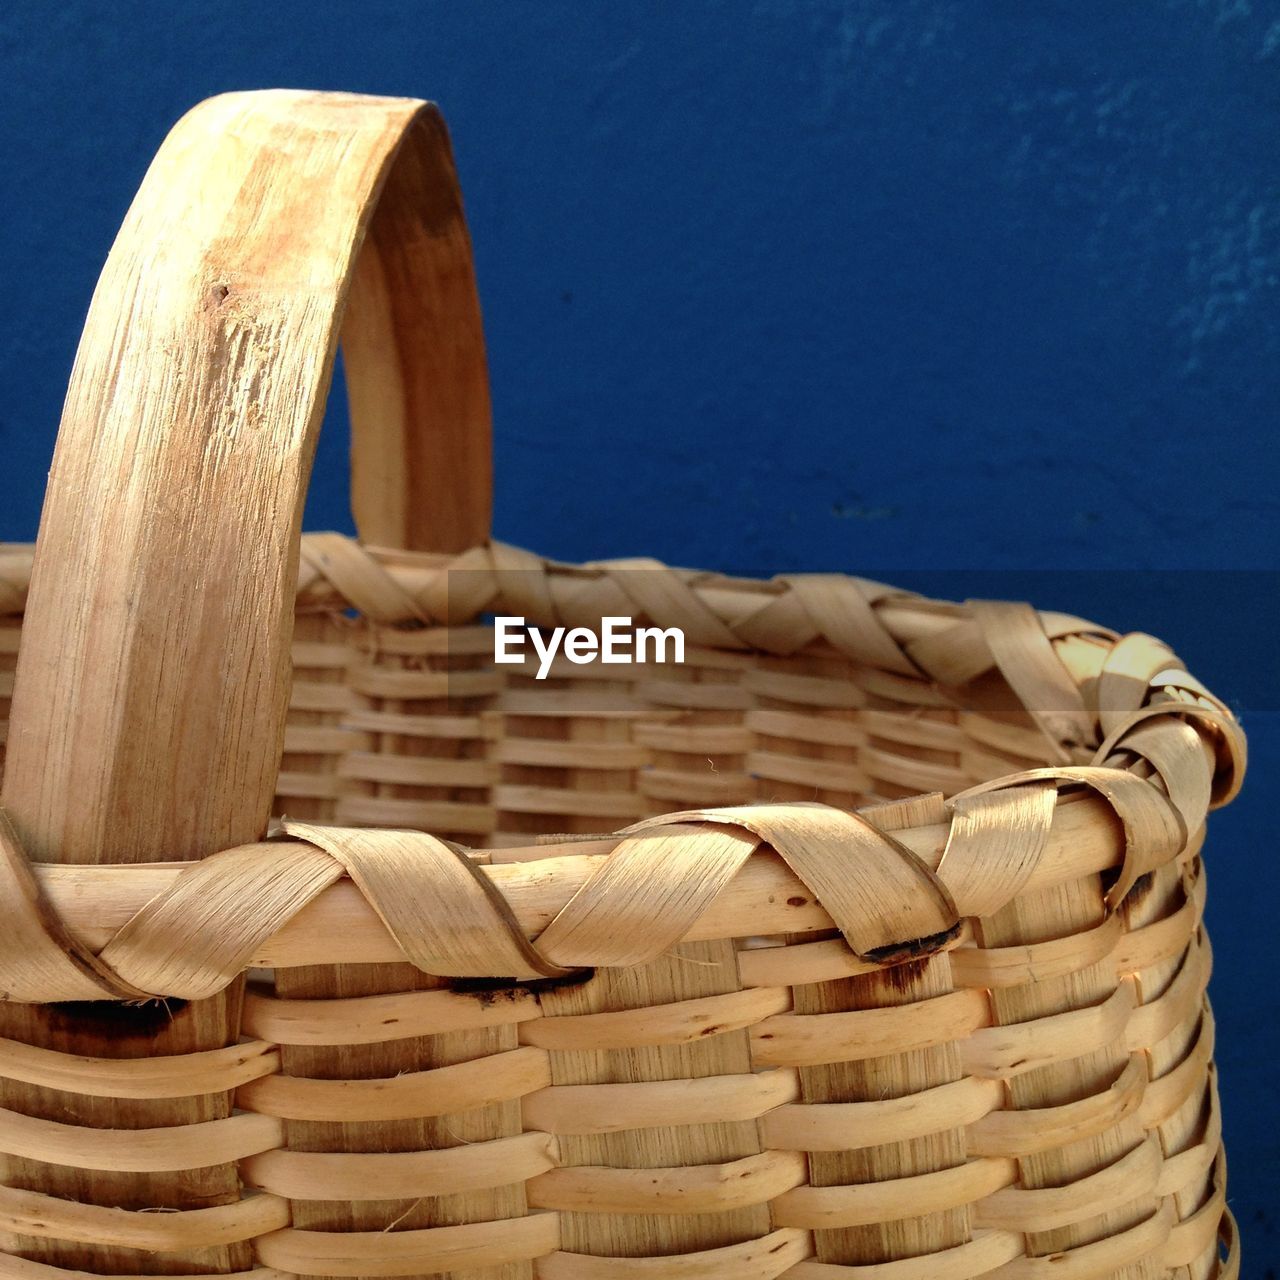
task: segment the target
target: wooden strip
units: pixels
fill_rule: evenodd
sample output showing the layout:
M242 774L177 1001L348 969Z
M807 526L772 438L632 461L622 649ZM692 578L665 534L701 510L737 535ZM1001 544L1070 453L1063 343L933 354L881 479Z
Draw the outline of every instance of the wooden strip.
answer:
M750 1028L754 1062L769 1066L809 1066L842 1061L854 1061L923 1049L964 1039L990 1023L990 1009L983 991L957 991L900 1006L811 1015L779 1014Z
M520 785L507 783L494 787L493 802L498 809L521 814L557 814L571 813L586 818L596 818L623 821L635 818L645 811L640 797L628 792L595 791L532 785Z
M693 820L742 827L767 841L829 912L852 949L861 956L885 961L901 954L917 955L938 950L958 932L959 922L953 901L931 870L908 848L858 815L824 805L782 804L684 812L641 823L633 830L643 832Z
M0 974L4 974L5 998L17 1002L95 1000L146 995L120 979L75 937L67 932L60 918L47 906L17 836L4 812L0 808L0 916L6 923L0 935Z
M761 1238L721 1248L669 1256L641 1258L613 1257L557 1252L538 1261L537 1280L776 1280L784 1275L791 1275L793 1268L811 1253L812 1243L809 1233L792 1229L774 1230Z
M928 672L933 680L944 687L955 688L968 683L991 669L995 662L978 621L969 617L965 606L953 606L954 614L948 619L938 619L938 625L928 629L921 635L910 638L904 646L905 651L922 671Z
M426 831L444 831L467 836L486 836L494 830L493 805L458 801L407 799L380 795L368 796L348 794L340 798L335 817L342 825L405 828ZM332 944L327 955L332 959Z
M496 763L554 768L619 769L637 769L650 762L650 753L636 742L573 742L528 738L507 738L497 743L492 758Z
M1207 940L1203 939L1189 949L1175 979L1161 996L1137 1008L1130 1017L1126 1030L1126 1045L1132 1050L1148 1050L1162 1041L1180 1024L1188 1020L1201 1005L1211 972L1211 953Z
M240 1087L236 1102L245 1109L290 1120L328 1122L365 1122L406 1120L453 1114L533 1095L549 1086L550 1074L546 1052L536 1048L520 1048L488 1055L479 1069L472 1060L383 1078L339 1080L274 1075Z
M693 804L712 807L736 803L751 791L752 781L747 772L705 767L700 772L692 773L686 769L647 767L636 778L636 791L646 802L643 813Z
M668 823L663 829L621 841L600 870L551 922L538 941L543 954L563 965L622 966L647 963L677 944L743 867L759 845L759 836L734 829L701 829Z
M974 745L952 715L945 718L927 718L917 710L906 710L865 709L858 714L857 723L869 735L873 748L898 752L904 747L912 755L924 752L949 752L959 756Z
M1123 636L1111 649L1098 675L1095 696L1100 724L1104 734L1108 734L1146 701L1150 695L1152 680L1162 672L1180 667L1181 661L1164 642L1147 634L1136 632Z
M1105 958L1094 966L1044 981L991 989L990 998L1000 1027L976 1033L973 1042L989 1036L997 1049L994 1075L1004 1080L1011 1110L1030 1111L1056 1107L1106 1092L1131 1062L1123 1044L1125 1025L1137 999L1134 980L1118 980L1113 967ZM1003 947L1031 944L1100 925L1108 912L1099 877L1088 877L1047 890L1027 891L994 916L974 924L979 944ZM1139 1145L1146 1136L1135 1113L1087 1138L1018 1157L1021 1186L1029 1190L1062 1187L1107 1167ZM1151 1195L1109 1204L1103 1212L1085 1222L1027 1235L1027 1254L1033 1258L1060 1257L1065 1270L1074 1264L1073 1250L1137 1227L1156 1210L1158 1202ZM1100 1275L1113 1276L1117 1267L1105 1267L1107 1252L1083 1255L1082 1266L1097 1257ZM1155 1269L1149 1262L1139 1265L1126 1280L1155 1280ZM1001 1045L998 1038L1008 1030L1012 1034ZM971 1046L961 1046L962 1059Z
M501 710L507 717L644 720L666 717L675 720L679 715L675 709L661 710L648 701L611 692L588 692L575 689L528 689L512 688L504 691L501 702Z
M334 800L341 794L342 788L340 781L334 774L322 774L318 775L298 772L290 770L282 770L277 778L276 789L276 798L291 801L298 799L309 799Z
M1121 977L1132 971L1125 966L1119 948L1126 942L1122 917L1112 914L1093 928L1041 942L996 948L962 947L950 952L953 976L957 987L1010 988L1028 983L1049 981L1091 967L1111 955Z
M241 1161L240 1169L246 1184L292 1200L350 1200L361 1201L440 1196L494 1188L524 1182L557 1167L556 1141L549 1135L532 1132L512 1137L481 1141L453 1148L419 1151L360 1153L323 1153L273 1149Z
M350 645L328 641L300 639L295 635L290 647L291 661L295 676L309 668L318 668L328 670L346 670L356 653Z
M745 691L755 696L814 707L851 709L865 706L868 700L866 693L851 682L802 674L795 674L774 669L752 668L743 675L743 687Z
M338 829L289 821L284 830L316 846L338 860L400 945L406 958L422 973L447 977L490 977L495 972L514 979L568 976L569 970L547 960L529 944L506 900L470 858L442 840L421 832Z
M741 723L727 724L692 724L657 721L636 723L632 728L631 741L642 747L674 753L696 755L742 755L750 748L752 736Z
M337 713L353 711L360 706L360 700L346 685L321 683L310 680L302 679L293 682L289 695L289 706L291 710Z
M1147 1262L1159 1257L1170 1238L1173 1214L1170 1201L1163 1201L1156 1212L1134 1226L1089 1243L1051 1253L1017 1259L984 1276L981 1280L1105 1280L1123 1274L1125 1266Z
M1033 877L1043 854L1056 806L1057 790L1048 781L979 795L956 798L950 832L938 871L954 897L958 911L967 916L989 915L1018 896Z
M1112 909L1119 905L1141 877L1176 859L1188 843L1189 834L1184 827L1181 816L1167 797L1143 778L1111 768L1066 765L1045 769L1033 769L976 785L960 796L954 797L956 801L1033 782L1052 781L1061 786L1076 784L1087 786L1105 798L1124 830L1123 853L1120 874L1111 884L1105 896L1105 904Z
M848 1103L803 1103L778 1106L760 1119L762 1140L771 1150L842 1151L895 1143L940 1132L961 1125L976 1126L993 1113L1003 1104L1003 1089L999 1082L968 1077L899 1097ZM1011 1151L987 1150L973 1152L980 1155L1016 1154Z
M417 658L426 657L493 656L493 626L485 624L408 627L393 624L378 627L370 639L371 646L378 655L395 655ZM385 565L366 540L356 544L366 559L393 575L394 558ZM395 549L387 549L392 558L398 554L407 560L415 558ZM310 542L316 535L304 535L304 542Z
M491 696L501 691L501 675L496 672L402 670L375 666L364 666L347 672L347 686L354 694L369 698L418 701Z
M288 1228L260 1237L255 1246L260 1261L284 1271L311 1276L411 1276L492 1267L539 1258L559 1248L559 1229L556 1214L540 1213L521 1218L418 1229L387 1231L317 1231Z
M1003 1155L1021 1157L1069 1144L1105 1131L1136 1112L1143 1103L1148 1077L1145 1055L1134 1054L1115 1082L1104 1092L1055 1106L1013 1110L993 1110L970 1125L968 1148L972 1155Z
M244 1083L268 1076L281 1068L278 1047L262 1040L188 1054L147 1058L95 1058L27 1045L16 1041L0 1040L0 1079L17 1081L83 1096L142 1100L192 1097L227 1091Z
M3 1254L3 1263L7 1280L103 1280L101 1274L57 1267L8 1254ZM294 1280L289 1275L273 1268L256 1267L251 1270L231 1273L226 1280ZM116 1273L111 1280L154 1280L154 1273L126 1275ZM204 1280L205 1273L167 1273L175 1276L173 1280Z
M949 1169L859 1185L799 1187L780 1196L773 1202L773 1218L778 1225L818 1229L864 1225L917 1217L976 1202L1017 1180L1017 1162L1003 1158L983 1158Z
M399 583L371 558L357 542L338 534L323 532L310 536L300 553L305 566L316 570L350 600L355 609L363 616L378 624L387 625L399 623L425 622L426 618L415 600L404 591ZM353 664L347 673L347 683L351 683L357 669Z
M228 986L246 970L248 957L287 920L341 878L341 864L311 845L282 841L223 850L184 870L164 897L151 902L123 926L99 953L101 959L131 984L147 991L194 1000L210 997ZM249 876L257 876L252 909L240 910L240 889Z
M873 713L863 710L857 720L837 719L766 707L753 707L745 714L745 727L760 738L769 737L812 744L856 748L866 745L869 731L864 719ZM739 750L744 752L750 748L750 737Z
M1205 1175L1213 1165L1222 1147L1222 1130L1220 1110L1215 1091L1209 1091L1210 1118L1202 1141L1174 1155L1165 1158L1157 1185L1157 1195L1179 1196L1189 1191L1198 1191L1203 1188Z
M821 790L842 791L855 796L868 790L869 771L860 764L852 765L805 756L793 756L777 751L753 751L746 756L745 771L753 777L811 787Z
M1139 1109L1139 1116L1144 1128L1155 1129L1175 1114L1197 1089L1202 1088L1213 1056L1214 1028L1211 1014L1206 1005L1196 1039L1191 1049L1177 1066L1148 1084Z
M1021 767L1045 763L1045 748L1043 735L1039 729L992 718L980 712L961 708L955 715L956 725L966 741L965 750L975 758L989 761L992 766L970 775L977 778L997 778L1010 770L1011 762L1018 762ZM976 746L990 750L977 750Z
M819 942L793 942L786 946L748 947L739 952L739 972L744 987L798 987L817 982L834 982L839 978L856 978L861 974L890 972L896 965L879 963L875 960L864 960L852 952L844 938L826 938ZM948 959L957 954L967 954L972 948L963 945L973 940L969 922L962 922L955 948L947 952ZM910 964L910 960L902 960L899 964ZM966 982L964 986L978 986Z
M208 1208L153 1213L85 1204L7 1186L0 1186L0 1229L27 1236L151 1251L182 1252L248 1241L286 1225L290 1218L288 1201L269 1195L253 1196Z
M396 711L359 708L343 718L342 731L354 731L379 734L388 733L403 737L458 740L487 739L492 736L487 722L483 716L412 714Z
M760 947L744 949L739 955L739 973L744 987L791 987L886 971L893 967L857 956L842 938L832 938L810 943L796 942L789 945ZM965 929L957 942L968 934Z
M522 1106L525 1129L540 1129L553 1134L600 1134L632 1129L710 1124L723 1121L754 1120L779 1105L797 1100L798 1090L795 1071L784 1068L751 1074L622 1084L556 1085L525 1097Z
M836 649L860 664L916 678L921 673L888 631L874 608L874 603L888 596L902 596L906 594L878 582L837 574L796 574L779 577L800 603L817 633Z
M278 1045L347 1045L373 1043L518 1023L543 1016L536 996L531 989L513 986L499 994L442 989L334 999L281 999L252 989L246 994L243 1022L245 1032Z
M337 768L337 777L392 785L484 788L491 785L497 778L496 764L486 760L444 760L433 757L413 757L387 753L349 751L344 754Z
M192 1125L142 1129L101 1129L34 1118L10 1111L0 1111L0 1152L78 1168L140 1172L177 1171L234 1161L279 1147L284 1139L279 1122L268 1116L239 1114Z
M1225 1156L1219 1153L1215 1175L1215 1187L1212 1196L1190 1218L1174 1224L1159 1255L1160 1262L1167 1267L1188 1266L1205 1253L1220 1236L1226 1203L1226 1179ZM1172 1201L1166 1200L1164 1204L1169 1205Z
M845 1265L807 1261L800 1264L787 1274L787 1280L968 1280L985 1275L1002 1264L1023 1255L1023 1237L1018 1233L995 1231L976 1232L972 1240L948 1249L889 1262Z
M966 1072L988 1078L1006 1079L1086 1054L1101 1047L1114 1044L1123 1037L1138 1000L1132 981L1123 981L1101 1005L1070 1010L1021 1023L989 1026L974 1032L960 1047Z
M1135 974L1174 959L1185 951L1202 919L1205 901L1205 878L1198 875L1187 898L1176 911L1162 919L1123 934L1113 954L1117 972L1122 975Z
M1122 753L1131 753L1151 763L1162 781L1170 799L1181 815L1187 833L1197 832L1204 822L1212 801L1215 755L1213 745L1190 723L1178 717L1163 716L1142 722L1125 734L1119 748Z
M587 1166L553 1169L532 1179L527 1186L530 1208L599 1214L708 1214L764 1204L805 1183L807 1164L800 1152L771 1151L730 1162L689 1167L627 1169Z
M1040 614L1029 605L1016 602L973 600L966 602L971 616L978 626L1000 672L1030 716L1038 723L1064 763L1068 759L1067 748L1088 744L1093 738L1094 726L1075 679L1057 655Z
M790 1008L791 992L785 987L739 991L630 1010L549 1017L521 1024L520 1042L556 1051L579 1050L598 1051L684 1043L742 1029Z
M1215 770L1211 785L1211 809L1222 807L1234 798L1243 783L1247 765L1247 742L1240 726L1225 706L1186 673L1179 672L1178 689L1168 696L1156 699L1133 712L1128 718L1109 733L1095 753L1095 760L1106 761L1117 749L1127 749L1130 736L1143 722L1164 720L1169 717L1185 717L1206 727L1215 753Z
M681 628L692 643L710 648L734 650L746 647L700 597L679 571L672 572L656 561L637 558L601 562L600 567L633 605L630 615L664 619L664 626L674 625Z
M951 763L938 763L902 754L897 750L888 751L866 746L859 752L859 761L870 781L867 792L874 795L893 794L888 784L909 794L931 793L938 791L953 794L961 790L970 780L970 775L960 766L961 762Z
M740 1030L668 1044L636 1047L618 1053L563 1049L549 1054L555 1088L597 1087L625 1104L682 1097L682 1081L696 1082L688 1087L706 1091L708 1106L684 1113L679 1100L671 1112L621 1117L643 1121L643 1127L563 1135L560 1140L564 1166L650 1170L661 1180L663 1170L732 1166L742 1159L754 1161L762 1149L754 1116L725 1115L716 1085L732 1087L739 1080L767 1086L768 1080L753 1080L747 1034ZM683 944L642 968L600 970L589 984L553 988L544 994L544 1009L554 1017L620 1012L736 994L736 949L732 943ZM650 1213L615 1215L584 1209L561 1212L563 1249L573 1252L661 1257L736 1243L766 1234L771 1227L767 1202L711 1205L701 1214ZM713 1189L695 1184L688 1188L701 1196ZM674 1123L687 1113L694 1124ZM750 1173L754 1163L740 1166Z
M1005 1188L991 1193L975 1206L975 1223L984 1227L1024 1232L1044 1232L1086 1221L1103 1213L1110 1207L1157 1193L1162 1161L1158 1138L1152 1134L1135 1150L1094 1174L1076 1180L1061 1187L1037 1188Z

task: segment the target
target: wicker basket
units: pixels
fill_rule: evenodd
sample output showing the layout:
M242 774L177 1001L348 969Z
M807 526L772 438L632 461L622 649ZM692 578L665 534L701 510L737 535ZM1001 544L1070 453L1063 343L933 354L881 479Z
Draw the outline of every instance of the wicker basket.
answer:
M70 387L37 548L0 547L0 665L16 672L3 783L0 1050L3 1276L34 1280L106 1275L447 1276L484 1280L937 1280L1237 1276L1214 1079L1200 847L1206 810L1232 797L1243 773L1244 742L1232 717L1157 640L1010 603L938 603L861 579L809 574L754 583L632 560L567 567L488 541L488 398L470 251L446 135L435 109L413 101L257 92L206 101L174 128L145 179L96 290ZM638 666L495 664L487 614L590 627L618 614L685 630L686 661ZM341 318L355 433L354 504L364 541L298 534L302 498Z

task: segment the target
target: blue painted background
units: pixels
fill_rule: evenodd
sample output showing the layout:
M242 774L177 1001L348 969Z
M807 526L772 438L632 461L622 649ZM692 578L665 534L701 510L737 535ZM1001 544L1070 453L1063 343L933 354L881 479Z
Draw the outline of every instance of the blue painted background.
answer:
M1267 816L1276 781L1277 412L1280 408L1280 3L1270 0L1155 0L1142 4L892 0L614 5L250 2L187 4L9 3L0 14L0 248L5 308L0 353L1 539L32 538L65 381L90 289L130 196L169 124L196 99L221 90L277 84L435 97L451 122L475 242L495 392L499 537L568 559L633 553L753 574L820 567L873 573L944 595L1009 594L1168 637L1198 673L1242 708L1253 739L1254 771L1244 798L1217 819L1209 848L1221 1064L1235 1205L1246 1234L1249 1276L1274 1276L1277 1263L1277 984L1263 976L1276 938L1276 849ZM346 528L343 421L336 412L319 454L309 526Z

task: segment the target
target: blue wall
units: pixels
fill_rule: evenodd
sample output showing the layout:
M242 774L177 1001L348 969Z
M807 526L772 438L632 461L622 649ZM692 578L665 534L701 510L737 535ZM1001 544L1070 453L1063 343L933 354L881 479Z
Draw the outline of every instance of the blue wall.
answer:
M1261 983L1278 907L1272 831L1262 825L1276 760L1276 418L1280 405L1280 5L1274 0L1156 0L1143 4L890 0L614 5L592 11L563 0L531 4L221 2L218 6L11 2L0 15L0 95L6 199L0 203L0 249L7 315L0 344L1 539L31 538L69 364L89 292L127 202L169 123L197 98L226 89L280 84L436 97L450 120L468 202L486 313L496 414L499 537L565 558L640 553L727 570L848 569L899 579L944 595L1011 594L1162 634L1249 718L1256 769L1246 797L1218 820L1210 844L1220 1038L1234 1193L1256 1276L1280 1250L1270 1215L1280 1157L1275 1090L1264 1065L1278 1050L1276 984ZM340 412L321 446L309 525L348 527Z

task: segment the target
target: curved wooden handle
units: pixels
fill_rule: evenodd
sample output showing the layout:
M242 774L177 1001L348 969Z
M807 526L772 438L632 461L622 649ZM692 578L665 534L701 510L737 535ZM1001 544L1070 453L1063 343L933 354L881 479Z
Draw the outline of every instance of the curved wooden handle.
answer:
M484 543L490 534L492 482L490 402L479 302L461 195L444 121L433 105L401 103L411 111L383 135L382 145L394 152L392 167L368 223L366 238L352 273L341 335L352 430L352 507L360 537L367 544L418 551L459 552ZM377 100L329 95L324 101L338 113L371 112ZM368 217L369 205L348 210L358 218ZM397 133L404 139L395 153Z
M470 249L445 127L435 107L409 100L272 91L222 96L200 104L175 126L158 153L120 230L94 295L69 387L44 509L17 674L2 800L31 857L49 862L120 862L195 857L260 836L268 818L287 705L293 600L302 504L343 312L355 440L355 506L366 541L451 552L484 540L489 528L488 396Z

